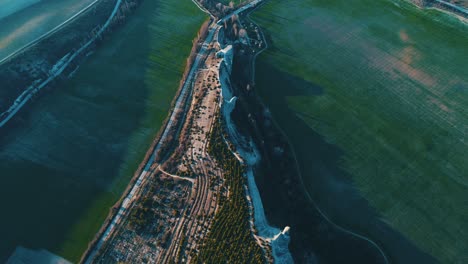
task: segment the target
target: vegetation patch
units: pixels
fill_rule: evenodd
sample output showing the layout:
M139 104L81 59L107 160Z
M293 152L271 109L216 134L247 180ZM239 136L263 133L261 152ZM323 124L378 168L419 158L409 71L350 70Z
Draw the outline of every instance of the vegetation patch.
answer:
M218 116L217 121L214 125L208 148L209 154L216 159L219 165L223 170L228 192L227 198L221 199L220 208L215 216L214 221L208 235L205 240L199 253L195 258L195 263L265 263L264 253L262 249L256 242L250 227L250 219L249 208L246 197L246 180L244 176L244 167L233 155L224 139L225 137L222 125Z

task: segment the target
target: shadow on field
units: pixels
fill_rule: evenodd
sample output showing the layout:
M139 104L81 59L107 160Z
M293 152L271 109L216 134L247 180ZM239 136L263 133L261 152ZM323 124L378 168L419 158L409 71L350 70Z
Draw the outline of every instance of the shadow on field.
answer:
M319 96L327 92L324 88L285 73L269 63L263 56L258 57L256 67L256 83L262 98L276 121L287 136L294 149L303 180L303 185L298 179L294 161L288 150L289 146L281 135L275 134L266 120L256 120L264 125L260 132L265 140L263 146L264 154L263 167L257 178L260 191L262 195L266 212L272 223L278 226L291 225L291 241L290 248L297 263L310 263L315 259L324 263L382 263L378 249L370 243L331 224L325 219L306 197L304 191L306 189L320 209L338 225L369 238L383 249L390 262L401 263L436 263L435 259L423 252L400 233L382 221L381 217L353 185L352 178L342 168L343 150L332 144L327 143L322 135L318 134L301 119L306 114L294 112L288 105L287 98L293 96ZM275 156L274 148L279 146L287 151L284 156ZM319 117L305 116L321 123Z

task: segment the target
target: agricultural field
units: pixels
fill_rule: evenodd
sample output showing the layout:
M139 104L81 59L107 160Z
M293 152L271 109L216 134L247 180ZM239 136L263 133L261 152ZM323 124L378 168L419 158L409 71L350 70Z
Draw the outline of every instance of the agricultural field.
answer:
M0 14L0 61L12 53L43 35L64 22L91 4L95 0L47 0L43 1L33 0L6 0L4 4L2 0Z
M0 262L4 261L17 245L29 248L45 248L71 261L76 262L105 219L110 208L117 200L133 175L167 114L181 77L195 37L202 23L208 17L189 0L178 1L158 0L144 2L121 28L111 34L76 72L71 79L62 81L36 101L23 113L16 117L11 128L0 132L0 174L2 178L0 193L0 205L7 214L0 221Z
M309 0L287 1L271 0L250 16L266 34L269 48L256 59L256 88L294 148L306 189L318 205L335 223L368 237L378 243L395 263L426 263L430 262L463 263L468 261L468 162L468 66L468 25L455 17L436 10L422 10L405 1L395 0L365 0L347 1Z

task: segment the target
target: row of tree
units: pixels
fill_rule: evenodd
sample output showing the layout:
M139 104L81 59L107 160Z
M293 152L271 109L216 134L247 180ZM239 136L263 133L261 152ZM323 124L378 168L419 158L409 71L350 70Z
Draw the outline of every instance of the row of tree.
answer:
M222 167L226 184L229 190L229 197L226 199L221 199L220 209L216 214L210 230L204 242L198 255L194 257L195 263L265 263L266 261L263 250L256 242L250 227L250 219L249 208L244 189L246 182L244 175L244 167L235 157L231 152L223 138L223 127L218 117L213 129L208 148L209 154L216 159L218 165Z

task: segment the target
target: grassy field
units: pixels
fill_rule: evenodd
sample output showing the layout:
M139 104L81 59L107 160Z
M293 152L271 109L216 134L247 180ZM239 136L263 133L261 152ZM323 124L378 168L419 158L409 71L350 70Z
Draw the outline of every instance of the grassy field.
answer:
M0 140L0 174L2 178L0 193L0 205L7 214L0 219L0 263L8 256L16 246L21 245L30 248L45 248L70 260L76 262L106 217L109 208L120 196L143 157L166 116L178 85L195 36L202 23L207 17L189 0L177 1L159 0L155 1L144 1L142 5L123 27L113 33L79 69L71 79L64 82L32 105L28 111L16 119L14 128L2 133Z
M286 1L272 0L251 16L263 28L269 40L270 47L257 60L257 90L290 140L296 153L306 188L320 207L337 223L367 236L380 243L396 263L414 262L432 256L433 260L445 263L464 263L468 260L468 162L467 134L468 130L468 27L456 18L435 10L421 10L404 1L374 0L339 1L311 0Z

